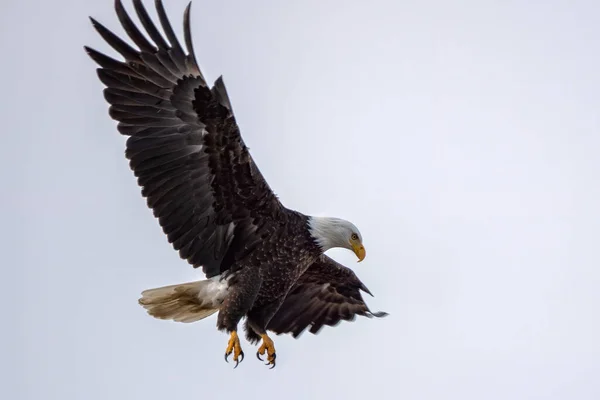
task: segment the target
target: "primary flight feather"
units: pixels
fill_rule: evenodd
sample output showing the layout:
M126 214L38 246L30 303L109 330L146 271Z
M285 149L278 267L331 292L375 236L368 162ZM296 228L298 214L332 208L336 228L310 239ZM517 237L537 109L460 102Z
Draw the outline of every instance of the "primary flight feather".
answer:
M126 33L137 47L133 47L92 18L93 25L102 37L125 61L120 61L85 46L86 51L99 66L97 75L105 86L104 97L110 105L109 115L118 122L119 133L128 136L125 154L150 207L171 244L194 268L201 267L208 280L145 290L139 302L154 317L183 322L194 322L218 312L217 328L230 334L225 359L232 353L237 365L244 357L237 332L240 320L245 317L246 336L253 343L262 340L257 355L265 355L269 365L275 366L275 347L267 332L290 333L296 337L305 330L316 333L325 325L334 325L343 320L353 320L356 315L383 317L386 313L371 313L359 291L369 292L353 272L322 253L332 248L345 248L353 251L361 262L366 256L360 231L351 223L342 219L308 216L283 206L264 179L243 142L222 77L217 79L212 88L208 85L197 63L192 44L190 25L190 3L184 13L184 50L175 34L160 0L155 0L156 9L164 35L160 33L140 0L133 0L134 9L146 34L133 22L120 1L115 0L116 13Z

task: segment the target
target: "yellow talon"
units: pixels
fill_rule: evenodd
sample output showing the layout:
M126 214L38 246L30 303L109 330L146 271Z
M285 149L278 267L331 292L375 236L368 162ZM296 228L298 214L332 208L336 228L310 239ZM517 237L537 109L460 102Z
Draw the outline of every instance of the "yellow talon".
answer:
M275 367L276 353L274 343L270 337L266 333L261 335L263 341L257 352L257 358L262 361L264 360L259 356L267 353L267 361L268 361L266 365L272 365L271 369Z
M233 353L233 359L236 363L234 368L236 368L240 362L242 362L244 358L244 354L241 348L240 341L236 331L232 331L230 337L227 348L225 354L225 361L228 362L228 356Z

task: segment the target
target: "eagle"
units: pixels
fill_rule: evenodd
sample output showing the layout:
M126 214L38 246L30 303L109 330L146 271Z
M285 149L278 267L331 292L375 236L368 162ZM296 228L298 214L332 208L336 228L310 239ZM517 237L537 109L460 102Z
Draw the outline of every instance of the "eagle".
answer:
M139 302L152 317L187 323L198 321L218 312L217 329L230 335L225 354L225 362L231 354L236 368L244 357L238 334L238 325L244 317L246 338L253 344L261 342L256 356L272 368L277 364L274 342L267 332L292 335L296 338L307 329L315 335L325 325L333 326L343 320L353 321L356 316L383 317L386 313L369 311L360 291L371 294L354 272L324 254L330 248L344 248L353 251L360 262L366 255L361 234L353 223L339 218L309 216L285 207L271 189L258 168L242 138L223 79L219 77L210 88L196 61L190 29L190 2L186 7L183 19L185 50L180 44L160 0L154 0L162 32L158 29L140 0L133 0L133 6L145 33L133 22L120 0L115 0L116 14L125 32L137 48L132 46L90 16L91 23L100 35L124 60L120 61L84 45L85 52L98 64L97 74L104 87L104 98L110 104L109 115L118 122L117 131L127 137L125 155L147 202L168 240L181 257L195 268L201 268L207 279L143 291Z

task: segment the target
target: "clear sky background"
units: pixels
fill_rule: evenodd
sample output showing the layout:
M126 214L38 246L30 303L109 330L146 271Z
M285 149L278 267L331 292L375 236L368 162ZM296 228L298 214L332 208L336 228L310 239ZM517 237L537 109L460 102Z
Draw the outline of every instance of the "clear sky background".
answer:
M124 143L108 113L94 64L82 50L85 44L114 55L88 22L88 14L122 34L111 1L5 1L0 6L0 33L2 90L0 152L2 228L2 342L0 398L7 399L228 399L237 398L334 399L600 399L600 161L600 4L596 1L287 1L195 0L192 9L193 36L199 62L211 82L223 73L244 138L262 171L285 205L303 212L345 217L360 227L369 256L361 265L345 250L330 254L353 269L377 297L367 299L371 308L391 313L385 320L362 319L297 339L277 336L278 367L270 371L252 356L256 350L244 341L247 358L235 371L222 360L228 336L215 330L215 317L190 325L154 320L136 303L141 290L203 278L173 252L141 196L123 154ZM166 0L166 8L179 35L185 0Z

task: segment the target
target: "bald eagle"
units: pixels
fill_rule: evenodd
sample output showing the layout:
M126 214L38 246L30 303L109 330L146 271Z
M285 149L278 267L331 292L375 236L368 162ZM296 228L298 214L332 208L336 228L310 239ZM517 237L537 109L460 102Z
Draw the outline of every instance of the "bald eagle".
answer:
M184 13L185 50L179 43L160 0L154 0L164 35L160 33L140 0L133 0L134 8L147 36L143 34L127 13L120 0L115 0L116 15L137 50L91 17L92 24L106 42L125 59L119 61L86 46L85 50L100 67L97 71L112 118L118 121L118 131L127 137L125 153L147 203L175 250L195 268L202 267L206 280L152 289L143 292L139 302L153 317L183 322L195 322L218 312L217 328L231 335L225 353L225 361L232 354L237 366L244 358L237 332L240 320L245 317L245 333L251 343L262 341L256 356L266 355L267 365L275 366L276 351L267 330L278 334L289 333L296 337L306 329L315 334L325 325L334 325L343 320L353 320L356 315L382 317L386 313L372 313L366 305L360 291L371 294L352 271L322 253L333 248L350 248L361 262L366 255L361 235L356 226L342 219L308 216L283 206L264 179L243 142L222 77L209 87L195 58L190 29L190 2Z

